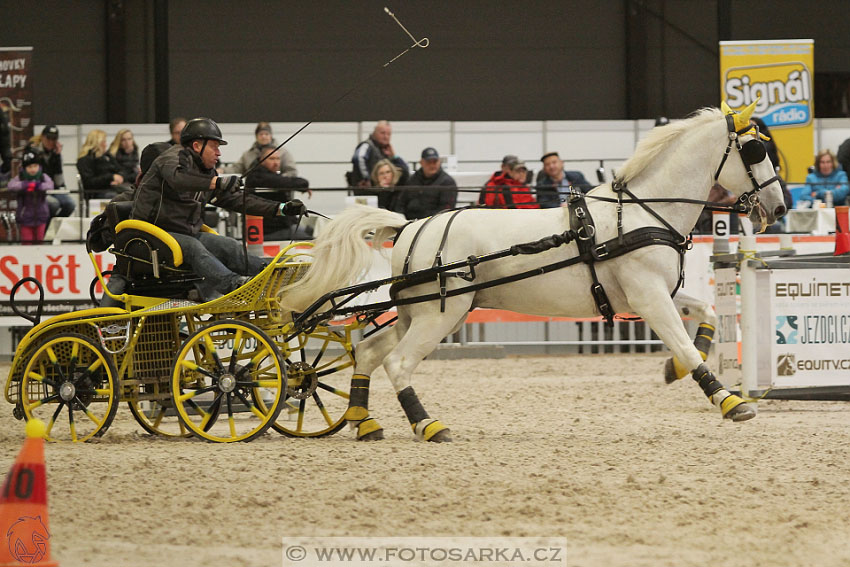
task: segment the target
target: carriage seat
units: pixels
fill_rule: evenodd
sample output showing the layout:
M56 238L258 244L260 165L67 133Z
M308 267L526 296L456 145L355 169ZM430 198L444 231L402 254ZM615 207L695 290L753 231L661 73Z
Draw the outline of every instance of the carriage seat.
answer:
M194 287L202 278L185 267L181 247L173 237L163 229L145 221L129 218L133 202L110 203L106 210L111 225L115 227L115 239L110 251L117 258L112 273L122 275L127 281L125 292L138 295L174 298L185 298ZM204 231L215 232L205 226Z

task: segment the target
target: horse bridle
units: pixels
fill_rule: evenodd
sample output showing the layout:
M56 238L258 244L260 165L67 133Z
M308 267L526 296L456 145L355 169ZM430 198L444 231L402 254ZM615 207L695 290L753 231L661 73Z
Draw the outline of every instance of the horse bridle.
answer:
M765 187L779 180L779 176L775 175L759 185L752 171L752 166L764 160L766 156L766 149L764 143L759 139L760 135L757 126L750 124L739 130L735 130L734 117L729 113L725 117L727 124L729 142L714 176L714 182L716 183L730 153L734 142L750 179L753 189L743 193L739 196L734 206L738 211L750 214L759 203L758 193ZM741 145L740 136L755 129L755 138Z

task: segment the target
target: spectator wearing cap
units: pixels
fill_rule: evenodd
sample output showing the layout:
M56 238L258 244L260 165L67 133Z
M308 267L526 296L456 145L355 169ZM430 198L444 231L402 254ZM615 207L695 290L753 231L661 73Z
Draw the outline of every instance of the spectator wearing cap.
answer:
M421 155L420 168L413 174L405 185L410 188L405 188L398 191L398 195L393 206L394 211L404 214L407 219L412 220L419 219L431 216L443 210L454 209L457 198L457 185L454 179L442 169L438 151L433 146L424 149Z
M531 189L526 182L528 169L524 161L518 161L508 160L508 172L491 178L485 187L484 206L495 208L530 208L535 209L540 208Z
M243 174L251 168L261 157L262 150L267 146L277 147L278 143L273 137L271 125L267 122L259 122L255 129L255 141L251 147L247 151L243 153L239 160L231 165L228 170L231 173ZM298 177L296 163L291 153L284 146L276 151L280 158L279 175L286 177Z
M346 179L349 187L369 187L371 183L371 173L378 161L382 159L388 159L402 172L399 184L404 186L410 176L409 167L405 160L396 154L391 144L392 128L389 121L381 120L376 125L372 133L368 138L357 145L351 160L353 168L350 172L346 173ZM370 193L354 190L355 195L369 194Z
M479 193L477 205L486 205L486 195L488 191L488 187L493 183L495 179L502 176L509 175L511 168L520 160L516 155L508 154L503 157L500 170L495 171L484 185Z
M186 119L183 117L175 117L170 120L169 125L170 139L166 143L170 146L179 145L181 133L186 124Z
M9 181L8 190L17 193L16 222L20 229L21 241L26 244L36 244L42 241L50 215L49 209L46 199L46 192L55 187L50 177L43 172L41 157L33 151L29 150L25 152L22 158L22 164L23 168L18 175Z
M584 193L590 189L591 185L580 171L568 171L564 169L564 163L557 152L549 152L540 157L544 167L538 174L535 187L537 194L537 200L542 208L552 208L559 207L569 193L572 187Z
M65 189L62 154L62 145L59 139L59 128L55 125L46 125L43 129L40 136L35 139L25 150L31 149L41 156L44 173L52 179L55 189ZM51 217L68 217L76 207L76 201L71 195L63 193L52 193L47 195L47 201Z

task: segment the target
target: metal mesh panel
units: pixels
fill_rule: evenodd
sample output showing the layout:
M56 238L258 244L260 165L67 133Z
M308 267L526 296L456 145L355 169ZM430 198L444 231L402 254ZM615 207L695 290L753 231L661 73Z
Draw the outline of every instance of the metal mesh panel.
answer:
M151 315L145 318L138 340L133 352L132 376L125 380L125 395L135 400L162 400L170 398L170 376L173 357L180 344L179 335L174 314Z

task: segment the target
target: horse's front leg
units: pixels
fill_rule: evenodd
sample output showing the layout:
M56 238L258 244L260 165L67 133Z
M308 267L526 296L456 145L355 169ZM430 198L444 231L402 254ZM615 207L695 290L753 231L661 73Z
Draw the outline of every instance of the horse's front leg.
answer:
M351 428L357 430L356 437L357 441L371 441L384 439L383 429L375 419L371 417L368 408L368 403L371 374L382 362L385 357L398 343L397 327L390 327L382 330L362 341L357 347L355 368L351 383L349 406L344 416Z
M633 294L628 295L629 303L634 310L645 319L663 342L668 346L679 361L692 375L710 401L721 410L723 417L737 422L752 419L756 414L755 409L738 396L731 394L716 378L705 363L699 351L691 342L672 300L669 296L664 285L654 285L647 281L642 287Z
M690 317L700 322L693 344L700 354L703 361L707 359L717 324L717 318L713 308L709 304L679 291L674 298L674 303L681 316ZM690 372L675 355L666 361L664 372L665 381L669 384L686 376Z

